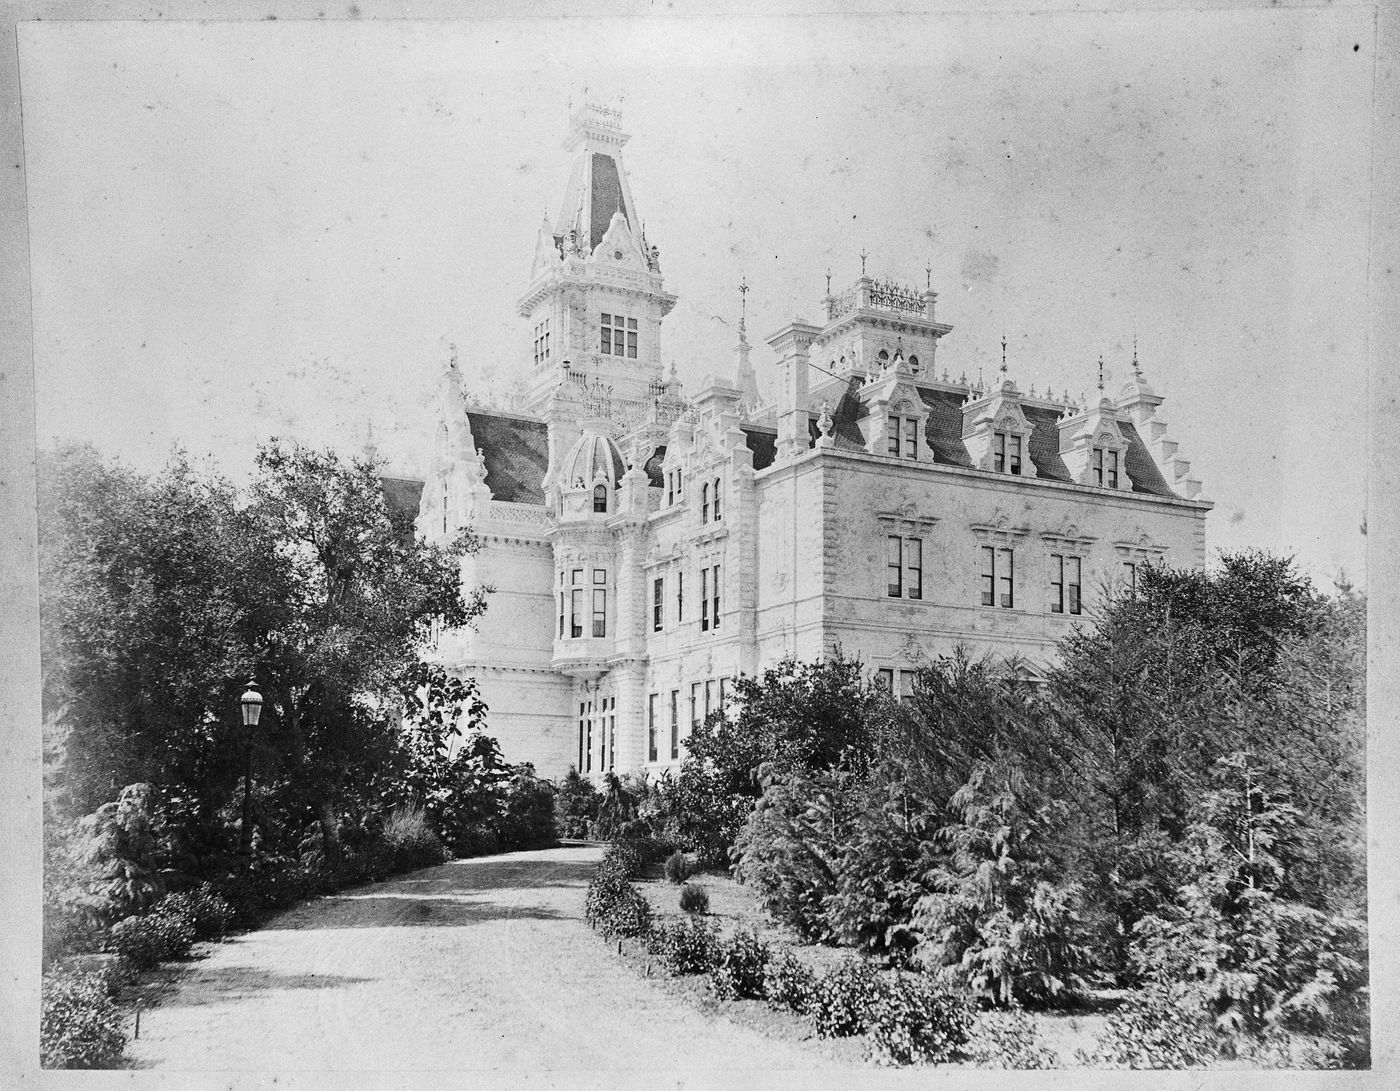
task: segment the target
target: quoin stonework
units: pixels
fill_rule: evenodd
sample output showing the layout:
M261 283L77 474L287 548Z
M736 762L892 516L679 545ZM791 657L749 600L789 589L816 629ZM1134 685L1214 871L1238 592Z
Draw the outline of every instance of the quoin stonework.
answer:
M618 112L588 104L573 114L565 147L574 157L559 216L541 224L520 308L522 365L531 378L510 410L485 407L486 389L467 389L454 354L441 379L436 443L419 508L419 532L440 542L471 525L486 544L463 564L463 580L495 588L476 630L439 633L434 654L453 671L477 677L504 754L554 778L574 767L593 776L677 766L692 726L724 703L731 680L791 656L810 660L841 649L899 692L920 665L961 645L1042 664L1102 587L1132 582L1144 562L1202 565L1207 501L1169 434L1157 395L1138 368L1122 387L1077 400L1020 390L1003 367L989 385L939 359L939 340L952 330L936 314L936 293L863 276L822 299L821 325L796 319L766 337L770 352L751 349L741 295L738 341L704 388L689 394L662 364L662 325L677 299L664 285L659 250L646 238L623 163L624 134Z

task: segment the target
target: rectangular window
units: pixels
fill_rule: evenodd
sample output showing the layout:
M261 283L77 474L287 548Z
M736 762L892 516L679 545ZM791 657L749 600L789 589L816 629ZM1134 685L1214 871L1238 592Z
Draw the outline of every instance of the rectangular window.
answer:
M914 692L914 684L916 676L916 671L901 669L898 673L898 679L899 683L898 696L900 700L904 700L913 696Z
M719 679L718 686L719 707L723 709L726 705L728 697L728 684L730 680L726 675Z
M564 588L564 574L561 570L560 575L559 610L559 615L558 636L562 639L565 635L566 599L566 594Z
M993 470L998 473L1005 472L1006 464L1006 448L1007 434L997 431L994 435L993 456Z
M716 698L716 683L714 679L705 680L704 687L704 693L705 715L707 719L712 713L718 709L718 704Z
M720 626L721 614L721 570L719 565L715 565L713 569L712 586L712 627L717 630Z
M701 694L701 683L696 682L691 684L690 700L691 726L692 732L700 725L703 719L703 710Z
M708 483L702 484L701 520L700 521L702 525L707 524L709 520L710 504L710 487Z
M982 556L981 587L981 605L1014 608L1014 564L1013 551L1008 548L997 548L984 546L979 548Z
M1064 613L1064 556L1057 554L1051 554L1051 583L1050 612L1055 613Z
M906 418L903 422L903 457L907 459L917 459L917 430L918 422L916 418Z
M876 676L876 684L892 694L894 690L894 670L891 668L878 668Z
M900 453L900 417L891 415L888 419L887 426L888 448L888 454L898 457Z
M653 762L658 761L657 740L657 726L656 719L658 694L653 693L648 696L648 761Z
M1135 595L1137 587L1137 564L1133 562L1125 562L1123 566L1125 570L1125 580L1128 591L1130 595Z
M1014 563L1013 552L1009 549L1001 548L997 550L998 586L1000 597L999 605L1004 608L1014 608Z
M888 536L887 541L887 591L888 597L899 597L903 594L901 559L901 547L902 539L898 536Z
M709 572L707 568L702 568L700 584L700 603L701 609L700 618L702 631L709 631Z
M581 702L579 708L578 733L578 760L577 769L582 772L587 770L587 749L585 721L585 711L586 705Z
M607 592L605 588L595 588L593 592L592 632L594 638L606 636L606 620Z
M1009 448L1009 472L1013 475L1021 475L1022 436L1011 434L1008 438Z
M570 638L579 638L583 636L582 606L583 589L579 587L573 587L570 593Z
M1104 473L1105 449L1100 447L1093 448L1093 462L1096 486L1102 487L1104 483Z
M683 571L677 571L675 575L676 577L676 606L677 610L676 619L678 624L683 621L684 605L684 578Z
M714 483L713 490L713 517L714 521L720 521L722 517L721 508L721 479L717 478Z
M1108 451L1106 472L1107 480L1107 487L1113 489L1118 488L1119 451Z
M664 597L664 581L662 577L655 577L653 583L653 594L652 613L653 631L662 631L663 627Z
M585 772L591 771L593 751L591 703L585 703L582 707L582 718L581 722L585 736Z
M922 599L922 540L917 538L905 538L903 542L905 585L906 596L912 599Z
M608 751L608 768L611 772L615 766L616 718L616 695L608 699L609 712L608 719L608 735L607 739Z
M627 357L634 359L638 357L638 321L630 317L627 321Z
M600 337L600 352L605 355L612 354L612 342L611 315L604 312L601 316Z
M1075 556L1065 556L1064 562L1068 612L1078 616L1081 612L1081 582L1082 558Z
M679 690L671 690L670 695L670 752L672 760L678 760L679 756Z

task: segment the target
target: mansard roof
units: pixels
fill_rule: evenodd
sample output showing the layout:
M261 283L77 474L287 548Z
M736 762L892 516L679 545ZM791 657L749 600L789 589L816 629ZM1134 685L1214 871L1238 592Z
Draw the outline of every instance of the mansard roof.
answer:
M1033 430L1028 443L1028 453L1039 477L1062 481L1073 481L1072 477L1060 454L1060 434L1058 423L1062 415L1054 410L1030 405L1021 405L1022 411L1028 423L1032 425Z
M746 440L746 445L753 454L753 467L755 471L765 469L775 461L777 430L740 425Z
M962 406L966 400L965 396L952 391L938 390L920 387L919 392L928 413L925 431L927 444L933 451L936 463L972 467L973 463L962 440L963 422Z
M516 416L472 409L466 413L476 447L482 452L486 468L485 483L495 499L517 503L544 504L542 481L548 469L548 430L545 422Z
M1164 496L1176 496L1175 491L1168 485L1133 424L1126 421L1119 421L1119 430L1130 443L1124 457L1124 467L1132 486L1132 491Z

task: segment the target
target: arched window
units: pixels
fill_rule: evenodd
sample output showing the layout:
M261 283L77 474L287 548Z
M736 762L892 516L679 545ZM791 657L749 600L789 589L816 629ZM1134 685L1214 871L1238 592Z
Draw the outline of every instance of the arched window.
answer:
M593 494L593 509L595 513L607 513L607 489L605 485L599 484L594 487Z
M708 483L704 483L702 487L701 521L702 525L709 522L710 487Z
M908 358L908 365L912 373L917 374L919 370L919 361L917 355L910 355Z
M877 353L877 360L882 364L888 362L889 358L889 354L886 350L882 349Z

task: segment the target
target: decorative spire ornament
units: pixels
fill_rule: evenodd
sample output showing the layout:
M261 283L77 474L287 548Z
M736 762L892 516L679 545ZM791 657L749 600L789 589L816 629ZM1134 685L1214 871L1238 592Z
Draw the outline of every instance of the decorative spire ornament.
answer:
M1104 393L1104 361L1101 353L1098 358L1098 378L1097 387L1101 399Z
M926 265L926 291L931 291L931 262Z
M860 254L861 264L861 273L862 277L866 277L866 263L868 255L866 251L863 248Z
M746 297L749 287L745 277L741 275L741 281L738 289L741 296L741 317L739 325L740 338L743 339L746 329Z
M1140 381L1142 377L1138 356L1137 343L1137 336L1135 332L1133 339L1133 351L1132 364L1135 378Z
M826 294L829 298L832 293L830 292L832 275L829 266L825 273L826 281Z
M1007 340L1004 334L1001 340L1002 357L1000 370L1003 381L1007 378L1008 369L1007 364Z

